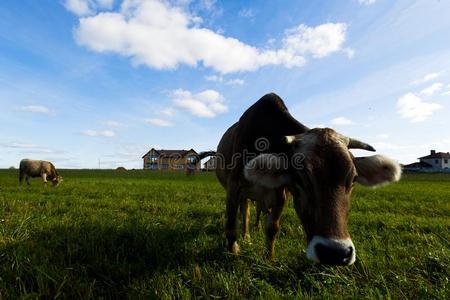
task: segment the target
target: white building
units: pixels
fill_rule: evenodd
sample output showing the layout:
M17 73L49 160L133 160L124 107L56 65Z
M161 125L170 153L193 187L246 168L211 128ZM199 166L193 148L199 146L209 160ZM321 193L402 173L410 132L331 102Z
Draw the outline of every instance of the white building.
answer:
M425 156L419 158L420 162L425 163L431 166L432 169L437 170L441 170L450 169L450 162L449 164L450 158L450 154L448 151L447 153L441 152L436 152L435 150L431 150L430 155Z
M212 171L216 169L216 156L212 156L208 161L204 163L204 169L207 171Z

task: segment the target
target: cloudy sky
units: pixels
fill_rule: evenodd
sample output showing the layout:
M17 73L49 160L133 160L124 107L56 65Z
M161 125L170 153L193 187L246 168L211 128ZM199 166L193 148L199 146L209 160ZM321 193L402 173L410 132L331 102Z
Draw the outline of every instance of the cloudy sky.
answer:
M406 164L433 150L450 152L449 116L450 112L450 1L426 0L421 1L361 0L307 1L120 0L23 0L3 2L0 8L0 167L16 166L23 157L52 160L60 168L78 168L115 167L142 168L141 157L149 148L214 150L223 132L239 118L244 110L266 93L275 92L283 98L292 114L309 127L329 127L372 144L378 151Z

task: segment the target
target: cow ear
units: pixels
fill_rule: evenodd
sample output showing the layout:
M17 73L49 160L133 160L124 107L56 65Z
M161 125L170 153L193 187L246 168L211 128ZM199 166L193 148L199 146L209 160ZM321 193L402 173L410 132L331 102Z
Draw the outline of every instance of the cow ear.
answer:
M286 170L288 168L287 164L288 160L284 157L271 154L260 154L255 158L249 161L246 165L244 169L244 175L247 180L253 183L269 188L274 188L279 187L285 185L289 182L289 176Z
M363 185L371 187L376 187L388 184L399 180L401 176L401 168L399 164L391 159L381 155L375 155L373 156L365 157L361 157L355 158L355 165L358 173L357 182Z

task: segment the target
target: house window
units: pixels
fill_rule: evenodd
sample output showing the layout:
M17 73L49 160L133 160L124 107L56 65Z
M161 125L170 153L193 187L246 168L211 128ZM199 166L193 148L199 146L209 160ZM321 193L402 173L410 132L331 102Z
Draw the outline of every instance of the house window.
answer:
M154 170L158 169L158 168L157 164L147 164L147 169Z
M448 159L444 159L444 163L447 164L448 164Z
M154 155L149 155L149 161L152 163L156 163L158 159L158 157Z
M191 164L194 163L195 163L196 159L196 157L194 156L190 156L188 157L187 158L187 162Z
M439 160L436 159L435 162L435 164L439 164Z

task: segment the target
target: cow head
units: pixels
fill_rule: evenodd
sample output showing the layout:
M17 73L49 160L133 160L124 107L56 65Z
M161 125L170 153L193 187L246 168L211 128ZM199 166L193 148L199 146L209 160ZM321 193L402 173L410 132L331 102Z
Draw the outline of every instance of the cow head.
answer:
M354 158L349 149L354 148L375 151L370 145L344 136L328 128L316 128L296 136L286 136L285 139L288 149L284 155L262 154L251 160L245 167L244 174L247 180L254 183L273 188L285 186L293 195L295 209L302 222L308 243L307 254L308 258L317 262L335 265L349 265L355 262L356 252L348 231L347 224L351 193L353 186L356 182L368 186L374 187L400 180L401 170L399 165L390 159L380 155Z
M52 179L52 183L53 187L57 187L63 180L63 177L59 175L58 175Z

